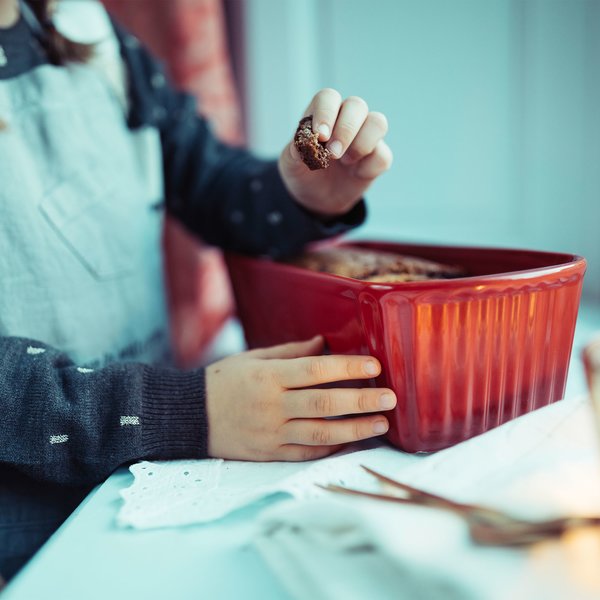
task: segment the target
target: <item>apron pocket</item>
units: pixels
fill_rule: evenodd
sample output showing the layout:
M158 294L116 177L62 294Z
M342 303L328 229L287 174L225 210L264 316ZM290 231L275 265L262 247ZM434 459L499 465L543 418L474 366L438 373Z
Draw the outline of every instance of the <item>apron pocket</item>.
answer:
M148 234L147 220L151 217L148 205L143 202L141 189L129 189L127 196L105 176L104 182L95 172L85 171L73 175L53 189L42 201L39 208L47 221L62 240L92 274L98 278L114 278L131 272L140 262L147 243L143 236Z

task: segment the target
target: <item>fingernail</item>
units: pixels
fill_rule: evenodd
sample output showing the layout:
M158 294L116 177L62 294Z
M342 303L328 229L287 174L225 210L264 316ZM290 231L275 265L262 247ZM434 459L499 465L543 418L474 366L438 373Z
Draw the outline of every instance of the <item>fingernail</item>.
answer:
M380 408L385 409L393 409L396 403L395 398L393 395L389 394L383 394L380 398L379 405L380 403Z
M331 153L336 157L337 157L341 156L342 152L342 143L336 140L332 142L327 146Z
M319 125L317 130L326 140L330 135L330 129L328 125L326 124L322 124L320 125Z
M377 364L371 361L369 361L364 363L364 370L367 375L377 375L379 371Z
M388 431L388 423L385 421L376 421L373 425L373 432L377 434L382 434Z

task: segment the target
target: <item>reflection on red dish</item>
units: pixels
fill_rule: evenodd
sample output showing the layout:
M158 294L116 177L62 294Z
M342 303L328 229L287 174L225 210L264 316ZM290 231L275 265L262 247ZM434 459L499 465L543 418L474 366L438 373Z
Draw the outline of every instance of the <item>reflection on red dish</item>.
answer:
M525 250L414 245L377 242L356 242L351 245L411 255L465 267L470 276L455 279L386 284L370 283L312 271L271 261L231 255L226 257L237 302L238 312L249 347L258 347L323 335L332 354L369 354L381 360L382 374L372 385L392 388L398 397L397 408L387 413L391 426L387 436L391 443L408 452L435 451L477 435L520 415L563 398L586 260L576 255Z

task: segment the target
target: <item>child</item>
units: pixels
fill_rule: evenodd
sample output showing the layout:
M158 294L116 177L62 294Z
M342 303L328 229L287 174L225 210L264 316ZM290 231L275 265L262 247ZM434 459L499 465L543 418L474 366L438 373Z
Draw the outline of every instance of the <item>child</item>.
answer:
M378 411L394 407L394 393L380 388L311 390L316 384L377 376L381 367L374 358L359 356L323 356L323 338L246 352L224 359L204 369L183 372L169 367L159 241L163 207L207 242L229 250L277 258L294 253L309 241L342 233L364 221L363 194L371 182L391 165L391 152L383 140L387 127L384 115L370 111L360 97L342 100L337 92L326 88L315 95L306 112L337 160L327 170L312 172L302 162L290 142L276 163L258 160L244 151L218 143L204 120L196 115L194 99L171 89L157 64L133 37L113 26L96 3L97 25L106 28L107 37L93 49L62 38L53 24L47 0L0 0L0 573L9 578L43 542L90 489L120 465L140 459L202 458L207 456L251 460L309 460L328 455L346 443L385 433L389 423Z

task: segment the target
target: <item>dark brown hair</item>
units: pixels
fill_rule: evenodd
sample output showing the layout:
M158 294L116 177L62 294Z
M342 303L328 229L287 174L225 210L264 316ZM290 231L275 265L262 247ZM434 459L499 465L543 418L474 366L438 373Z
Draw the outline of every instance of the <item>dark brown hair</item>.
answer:
M58 65L62 65L69 62L77 62L81 63L89 60L93 54L94 48L94 44L84 44L74 42L64 37L56 28L52 20L52 0L25 0L37 18L43 30L44 35L41 41L51 63Z

